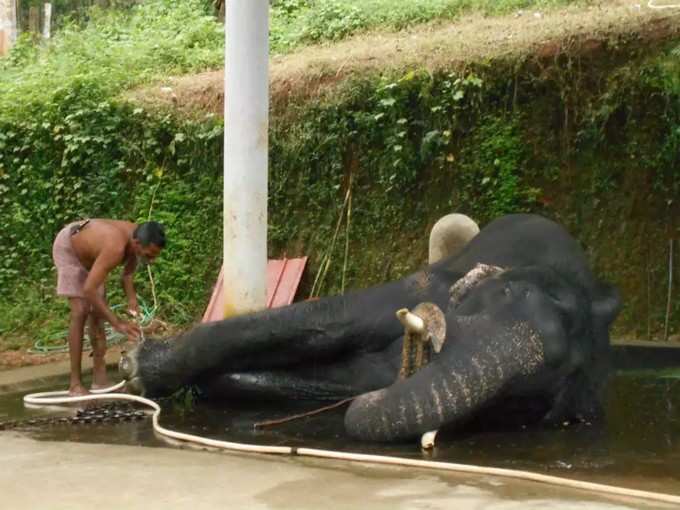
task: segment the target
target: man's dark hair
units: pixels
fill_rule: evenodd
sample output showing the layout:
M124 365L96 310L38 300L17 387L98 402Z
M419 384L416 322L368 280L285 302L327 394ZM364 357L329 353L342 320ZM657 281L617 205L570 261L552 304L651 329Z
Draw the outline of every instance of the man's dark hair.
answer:
M147 246L153 244L160 248L164 248L166 243L165 231L163 225L154 221L150 221L141 224L137 226L133 233L133 238L138 240L143 246Z

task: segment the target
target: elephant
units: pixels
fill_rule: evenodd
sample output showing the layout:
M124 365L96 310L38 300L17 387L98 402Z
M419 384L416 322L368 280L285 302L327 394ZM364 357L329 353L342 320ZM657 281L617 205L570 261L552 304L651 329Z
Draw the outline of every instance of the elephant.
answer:
M210 398L224 399L337 401L354 397L344 415L344 427L349 437L367 441L390 442L410 439L426 432L463 423L482 417L494 417L501 421L512 417L519 423L561 423L565 420L592 420L601 412L600 397L608 374L609 330L622 305L616 288L594 277L581 246L562 226L539 215L514 214L495 219L478 233L473 229L460 250L398 280L349 293L238 316L221 321L199 325L171 340L146 340L120 359L120 369L133 390L150 396L167 395L186 385L197 385ZM436 314L440 333L439 352L431 352L431 361L412 373L403 373L404 328L395 312L420 320L417 313L422 305Z

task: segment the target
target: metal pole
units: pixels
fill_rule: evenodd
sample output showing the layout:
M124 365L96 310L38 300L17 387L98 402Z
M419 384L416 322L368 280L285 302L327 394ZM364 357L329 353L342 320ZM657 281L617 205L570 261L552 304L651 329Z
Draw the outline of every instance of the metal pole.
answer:
M269 0L229 0L226 5L225 96L224 217L224 276L225 318L262 309L266 306L268 158L269 60L268 35Z

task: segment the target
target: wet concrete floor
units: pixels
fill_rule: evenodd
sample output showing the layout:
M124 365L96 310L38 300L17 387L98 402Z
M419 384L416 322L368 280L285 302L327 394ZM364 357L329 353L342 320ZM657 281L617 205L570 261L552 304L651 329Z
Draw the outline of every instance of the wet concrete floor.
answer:
M380 445L355 442L345 436L342 427L343 408L268 429L253 430L253 423L287 416L318 407L319 403L305 403L284 407L277 405L250 407L237 407L194 402L188 397L164 401L161 421L164 426L181 431L214 438L247 443L313 447L318 448L520 469L646 490L680 494L680 379L660 376L660 372L627 372L619 372L610 382L606 398L606 417L602 423L572 425L558 428L534 428L511 431L458 432L440 437L437 448L430 454L423 453L417 444ZM154 447L167 446L166 440L155 437L149 419L139 422L74 424L67 423L33 426L25 424L19 428L24 436L42 441L63 441L87 443L150 446ZM28 390L0 395L0 421L55 416L73 416L76 408L24 408L21 398ZM65 386L66 378L51 380L50 386L31 390L36 391L49 390Z
M519 481L508 482L488 477L475 477L421 470L300 458L187 451L170 448L146 448L116 445L37 441L8 432L0 434L0 500L3 508L15 510L32 509L165 510L190 508L196 510L220 508L246 510L274 509L289 510L349 509L382 510L536 510L549 508L553 510L627 510L668 509L672 506L618 498L605 498L578 491Z

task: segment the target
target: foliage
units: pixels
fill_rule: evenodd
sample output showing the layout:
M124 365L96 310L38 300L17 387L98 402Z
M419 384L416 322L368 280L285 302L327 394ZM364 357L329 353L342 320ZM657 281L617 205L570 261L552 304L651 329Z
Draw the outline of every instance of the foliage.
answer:
M130 87L167 75L207 69L220 65L223 60L223 27L208 15L203 0L186 0L180 3L169 0L150 0L127 11L106 11L95 9L88 24L83 27L72 23L67 25L44 47L35 46L29 37L22 37L8 59L0 60L0 117L20 119L43 114L46 109L59 109L64 98L73 98L78 91L87 91L87 100L94 98L105 100Z
M498 118L487 111L495 103L490 100L497 86L474 73L440 72L433 75L425 72L408 72L403 75L364 78L348 85L342 99L336 97L332 102L305 106L292 130L290 125L274 123L271 137L272 175L270 239L275 250L302 245L312 256L312 273L323 269L313 266L330 253L332 269L326 272L325 292L339 292L345 281L361 286L400 276L422 264L426 255L426 231L440 215L453 209L473 215L482 223L499 214L531 209L537 190L525 185L524 153L518 125L513 119ZM353 211L345 216L343 203L351 185ZM349 242L352 259L346 274L344 270L345 242ZM380 254L360 247L366 238ZM333 245L336 226L340 224L340 240ZM409 251L411 239L417 244Z
M659 201L670 205L675 202L680 188L680 61L677 57L677 50L670 50L666 58L655 58L641 67L637 62L625 65L609 77L605 91L593 109L587 113L577 137L581 150L600 150L613 138L630 138L624 148L625 156L630 160L641 159L650 174L653 189ZM600 181L597 185L609 189L619 181L611 170L598 172ZM657 112L652 127L648 122L633 115L633 108ZM641 153L640 146L653 141L658 143L657 151Z
M272 4L271 29L271 44L274 51L285 52L301 45L326 41L337 41L371 29L384 29L399 30L435 20L449 20L472 11L493 15L508 13L518 9L529 8L542 9L572 3L588 3L583 0L401 0L397 2L393 0L278 0Z
M113 9L128 9L144 0L51 0L52 9L51 18L51 23L52 29L56 28L59 29L65 25L74 23L83 24L88 22L90 18L90 14L100 8ZM18 7L17 18L19 28L25 30L29 26L31 9L36 9L41 17L43 16L43 10L46 3L44 0L22 0L17 3Z
M520 138L518 118L491 117L484 120L463 151L463 180L466 190L475 190L471 196L465 194L464 201L471 204L475 217L487 220L506 214L531 211L542 190L522 183L522 174L526 161L525 146Z

